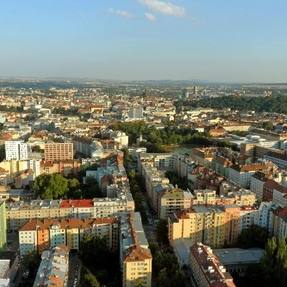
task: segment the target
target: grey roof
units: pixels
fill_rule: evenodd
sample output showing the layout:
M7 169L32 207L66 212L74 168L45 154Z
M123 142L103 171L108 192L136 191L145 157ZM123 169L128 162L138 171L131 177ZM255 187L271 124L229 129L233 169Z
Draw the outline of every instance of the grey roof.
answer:
M254 264L259 263L264 254L264 250L260 248L243 249L239 248L225 248L221 249L214 249L213 251L219 258L222 264L227 266L229 265Z

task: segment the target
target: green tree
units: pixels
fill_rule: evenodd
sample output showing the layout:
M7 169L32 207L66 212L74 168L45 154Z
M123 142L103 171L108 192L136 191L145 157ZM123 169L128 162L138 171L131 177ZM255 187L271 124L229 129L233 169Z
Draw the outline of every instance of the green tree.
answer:
M38 176L35 180L31 188L35 191L36 195L40 196L43 199L58 199L63 197L68 193L69 189L68 183L68 179L64 178L62 175L58 174L45 174Z
M164 245L168 245L169 244L168 235L168 225L167 220L161 219L158 224L157 227L157 241L160 243Z
M268 122L263 122L262 127L267 130L273 130L273 122L271 121L266 121Z
M118 260L118 256L117 252L110 250L107 244L107 240L104 238L100 238L96 236L92 235L87 235L83 237L81 243L81 247L79 255L84 265L97 279L102 285L112 285L119 286L117 281L120 277L119 272L120 268ZM110 276L111 273L114 276Z
M4 160L5 158L5 145L3 144L4 145L0 145L0 162Z
M242 248L248 248L257 247L264 248L265 245L268 239L268 232L266 229L256 225L251 225L248 229L244 229L241 233L238 238L238 246Z
M90 287L100 287L100 285L99 281L98 281L96 276L91 273L87 268L83 267L82 266L81 282L81 286Z
M263 257L259 266L252 267L247 270L246 279L246 285L252 287L262 286L265 287L273 286L280 287L287 287L287 245L285 239L278 239L272 238L267 241L266 245L264 257Z

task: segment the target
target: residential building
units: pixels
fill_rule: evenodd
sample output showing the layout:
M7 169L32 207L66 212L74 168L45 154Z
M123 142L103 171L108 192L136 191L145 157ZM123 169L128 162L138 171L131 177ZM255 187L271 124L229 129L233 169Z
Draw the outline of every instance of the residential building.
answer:
M0 201L0 250L4 248L6 246L7 238L6 215L6 208L5 201Z
M123 287L135 287L139 285L146 287L151 287L152 283L152 257L147 239L146 239L142 224L141 219L140 213L136 212L137 213L131 213L121 216L120 227L120 259L123 275Z
M202 242L216 248L220 248L227 244L232 244L236 242L240 231L240 207L235 205L225 206L208 206L196 205L189 209L176 213L168 219L169 239L171 243L176 239L185 238L190 238L193 243Z
M47 143L45 144L44 155L45 161L54 161L73 160L74 158L74 154L73 143Z
M196 243L191 247L190 258L190 266L193 278L196 282L196 286L201 287L236 287L230 274L226 270L226 269L223 265L219 259L213 252L211 248L201 243Z
M41 219L50 218L54 219L69 218L77 218L81 219L86 218L98 218L115 216L122 212L130 212L135 210L134 202L131 193L118 192L117 197L111 198L102 198L74 200L39 200L11 202L7 202L6 214L8 230L16 231L23 225L32 219Z
M276 204L287 207L287 187L286 187L275 181L271 179L267 179L265 183L264 182L263 195L263 200L266 201L271 201Z
M69 259L69 248L65 246L57 246L51 249L43 251L41 258L41 262L37 272L33 287L51 286L64 287L68 287Z
M190 208L192 204L192 200L193 196L192 196L191 192L182 190L182 189L176 187L168 190L163 190L160 196L158 210L159 217L162 219L166 219L175 212L183 210L188 209Z
M118 220L114 216L109 218L78 219L74 218L68 219L42 219L44 220L37 219L33 219L22 226L19 230L19 243L20 255L22 256L34 251L40 253L42 253L45 249L62 245L68 246L71 249L79 250L80 246L80 242L85 235L90 235L90 234L107 239L108 248L114 249L117 247L118 241Z
M257 172L258 171L265 171L270 170L272 169L274 165L270 162L262 162L264 163L259 163L243 165L234 165L229 168L229 179L236 184L242 186L240 187L249 188L250 186L251 180L251 176Z
M6 160L27 160L28 158L28 147L27 143L24 143L24 141L5 141L5 156Z

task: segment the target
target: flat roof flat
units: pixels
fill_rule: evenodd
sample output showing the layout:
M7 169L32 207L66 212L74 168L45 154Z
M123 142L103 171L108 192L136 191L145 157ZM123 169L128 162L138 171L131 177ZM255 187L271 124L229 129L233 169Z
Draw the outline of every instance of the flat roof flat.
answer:
M225 248L221 249L214 249L213 251L219 258L222 263L223 264L228 266L229 265L251 264L255 264L259 263L264 254L264 249L258 248L243 249L239 248Z

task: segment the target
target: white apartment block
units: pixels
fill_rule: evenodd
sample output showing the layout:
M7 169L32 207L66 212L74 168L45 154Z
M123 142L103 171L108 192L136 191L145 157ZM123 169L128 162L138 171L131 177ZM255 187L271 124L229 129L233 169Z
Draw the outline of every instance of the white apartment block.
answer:
M22 141L5 141L5 155L6 160L27 160L28 158L28 145Z

